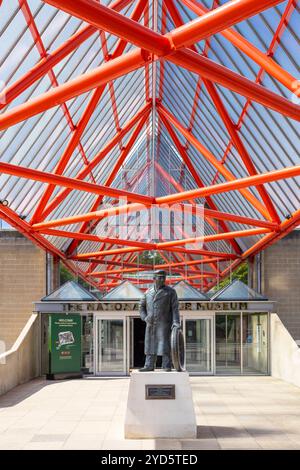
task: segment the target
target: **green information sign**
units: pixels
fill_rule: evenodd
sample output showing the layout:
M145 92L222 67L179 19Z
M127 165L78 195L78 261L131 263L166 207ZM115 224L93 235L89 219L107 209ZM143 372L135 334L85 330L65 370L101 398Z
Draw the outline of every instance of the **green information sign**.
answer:
M50 373L53 374L57 373L80 372L81 366L81 315L69 315L51 314L49 320L49 343L50 365Z

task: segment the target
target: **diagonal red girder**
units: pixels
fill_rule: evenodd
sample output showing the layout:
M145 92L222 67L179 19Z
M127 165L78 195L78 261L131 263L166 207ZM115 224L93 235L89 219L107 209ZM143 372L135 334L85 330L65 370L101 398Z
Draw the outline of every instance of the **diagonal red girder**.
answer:
M162 119L165 118L164 122L167 126L167 121L171 122L173 126L175 126L179 132L187 138L191 143L204 157L208 161L222 174L227 181L234 181L235 177L230 171L226 169L218 159L202 144L198 140L192 133L188 130L163 106L160 103L158 106L158 111ZM248 189L242 189L240 192L255 208L258 211L267 219L269 220L270 218L269 214L265 207L261 203Z
M215 86L210 80L202 79L201 81L203 82L225 126L249 174L254 175L258 173L239 135L235 125L234 125L226 108L223 103ZM257 189L273 221L279 223L280 219L275 208L273 203L264 186L259 186ZM173 0L168 0L171 8L171 14L176 26L179 27L184 24L182 19L178 11L173 4ZM191 120L195 112L195 106L193 106ZM189 131L192 131L191 122L189 126ZM215 6L215 1L213 6ZM196 51L196 49L192 49ZM196 95L197 97L197 90Z
M272 55L266 54L256 47L234 29L230 28L231 29L225 29L220 32L225 38L260 66L268 73L275 78L291 91L293 91L293 85L295 78L287 71L280 66L272 57ZM182 0L183 3L195 13L200 16L207 14L209 10L203 5L196 0ZM295 5L298 0L290 0L289 3Z
M146 104L134 117L124 124L123 128L105 145L90 162L88 166L79 171L76 176L76 179L82 180L86 177L88 173L90 168L95 168L109 153L121 140L127 133L131 131L134 126L142 119L145 114L149 114L151 108L150 104ZM71 191L71 189L62 189L52 200L44 210L39 218L39 222L43 220L64 200Z
M24 16L27 23L35 44L42 59L46 57L47 53L41 37L30 9L27 0L19 0L19 4ZM67 121L69 127L71 131L75 131L75 126L72 118L66 103L62 103L61 105L63 113ZM58 82L56 76L52 68L48 73L51 82L53 87L58 87ZM78 140L77 145L80 153L85 164L88 162L87 158L80 140ZM91 176L94 183L95 181L91 171Z
M296 0L289 0L289 1L283 13L280 21L270 45L266 53L266 57L273 57L275 49L288 23L288 19L291 15L296 5ZM251 101L252 100L248 99L245 104L243 108L239 119L236 125L236 129L239 130L242 126L245 119L247 115L248 110L251 105ZM231 149L234 144L233 138L231 137L223 156L221 161L225 162L229 154ZM259 71L256 78L256 82L261 83L265 71L271 72L262 66ZM218 175L218 171L213 179L213 183L217 181Z
M271 174L259 175L252 174L254 178L245 178L244 181L238 180L232 181L233 185L229 183L224 183L205 188L199 188L199 190L188 192L184 195L175 195L167 196L167 201L176 200L183 201L182 197L190 198L201 197L206 197L215 194L232 190L247 188L246 181L249 185L254 184L259 190L259 186L269 181L276 181L276 179L287 178L298 174L298 167L288 169L278 170ZM185 40L190 41L193 34L196 42L195 36L198 38L201 31L201 24L205 26L207 35L214 34L217 30L215 29L219 24L221 17L224 21L224 8L222 13L221 9L218 9L217 16L220 15L216 20L216 16L214 19L215 12L210 13L210 19L207 19L209 15L203 14L204 20L202 18L202 23L197 20L186 25L179 31L179 27L168 35L161 37L166 37L170 42L173 47L174 45L173 51L177 48L181 47L183 41L185 46ZM270 224L269 227L262 227L262 229L271 231L270 234L265 235L261 240L243 254L241 258L234 262L233 266L223 271L220 275L225 276L228 270L237 265L246 257L262 249L270 243L272 243L290 231L293 227L299 223L300 219L300 211L297 211L292 215L293 221L285 221L279 224L274 224L273 222L261 221L262 224ZM210 61L205 63L209 72L203 70L204 65L202 58L198 59L193 55L193 51L182 50L184 51L172 53L173 55L165 58L174 62L174 57L176 65L181 64L189 70L193 71L197 70L196 74L202 70L203 75L208 74L210 78L204 78L207 80L214 80L213 78L217 72L217 69L212 65ZM273 108L271 102L271 95L263 93L261 89L255 88L248 84L249 88L245 92L244 96L248 97L248 102L251 102L252 99L256 99L263 104L270 107L284 114L299 120L299 107L293 106L288 106L284 111L284 102L279 99L275 94L272 95L275 100L275 109L273 104ZM128 54L125 54L126 58L126 61L118 63L118 65L113 64L111 68L102 69L99 73L97 77L101 76L103 81L103 85L110 82L113 78L119 76L120 70L117 70L118 66L121 68L123 64L125 70L134 70L136 69L131 67L137 67L137 62L146 64L149 70L148 62L144 62L150 60L148 55L137 51L128 57L131 61L129 68L127 62ZM31 169L20 168L20 172L18 172L14 165L8 166L10 164L5 164L1 167L4 173L15 174L20 176L31 177L34 179L47 182L54 181L49 174L44 174L44 178L41 174L42 172L38 173L38 169L35 173ZM68 178L56 180L56 185L66 185L66 187L90 191L101 195L101 187L99 187L97 192L94 186L88 186L84 184L80 186L77 185L77 181L73 179ZM282 69L275 71L276 67L270 71L267 70L267 66L271 67L271 62L273 60L270 56L266 58L271 60L266 62L262 68L261 74L262 72L267 71L270 75L279 74L276 78L282 83L286 80L285 86L289 87L290 83L290 77L286 74L282 73ZM229 80L235 78L237 81L231 84L232 88L240 89L240 92L243 88L243 85L247 85L240 78L234 77L224 70L224 68L218 70L222 78L224 84L230 85ZM27 237L35 237L34 239L38 244L44 239L41 235L33 232L32 227L30 228L26 222L22 227ZM262 7L262 5L255 5L255 2L244 0L232 2L227 2L229 5L229 9L234 4L252 5L253 12L259 11L257 10ZM163 245L163 249L167 249L178 253L185 253L184 249L177 248L177 244L174 245L173 241L171 246L167 245ZM17 219L12 217L11 219L6 212L0 210L0 214L3 218L6 217L7 219L12 220L12 225L19 226ZM223 213L223 219L222 218L222 213L216 213L214 218L221 218L221 220L231 220L227 218L228 214ZM66 96L63 101L61 91L60 89L58 93L53 95L53 98L60 96L62 100L59 104L65 106ZM7 121L7 116L9 120L15 111L12 109L12 115L4 113L4 117L2 124L6 125ZM277 30L272 42L274 47L278 42L280 35ZM227 27L234 23L233 22L232 14L227 16L228 25L226 22ZM233 135L231 135L231 140L229 145L239 145L237 141ZM89 87L95 78L96 77L92 76L85 81L86 85L89 83ZM272 206L264 201L269 213L272 214ZM139 201L142 196L133 194L133 200ZM81 81L79 80L70 92L70 93L74 93L74 92ZM281 23L281 32L283 29L288 20L282 20ZM53 245L45 241L46 245L42 247L48 246L48 249L53 250ZM255 229L250 233L265 233L259 229ZM184 3L198 4L193 0L185 0ZM121 192L115 192L115 197L121 197ZM83 0L83 4L96 3L92 1L91 2ZM220 30L226 38L227 30ZM295 2L287 2L292 7L294 6ZM255 57L256 61L262 60L262 57ZM249 51L248 55L252 54L255 48ZM162 41L163 47L167 46L167 43ZM243 46L246 50L246 44L242 43L241 51ZM161 197L157 199L156 203L162 201ZM65 255L60 252L58 256L64 257ZM99 196L96 200L101 200L103 196ZM99 26L93 28L95 33ZM236 131L235 133L238 137L237 129L231 129ZM187 243L186 239L182 241L183 244ZM225 234L225 238L230 236L230 234ZM230 11L237 13L237 9ZM130 40L126 36L122 39ZM108 188L111 195L112 188ZM111 239L109 241L113 243L116 241ZM152 60L157 60L157 57L153 57ZM148 205L150 199L145 201ZM233 40L238 41L237 36ZM249 8L247 14L251 13ZM244 16L246 14L244 9L243 14ZM245 220L240 223L247 223ZM154 51L150 47L149 51ZM274 213L272 219L275 220ZM67 263L71 263L71 261L65 261ZM82 4L81 0L77 2ZM260 2L266 4L269 2ZM125 2L116 2L119 3L127 3ZM124 30L127 35L128 31ZM209 209L212 213L214 210ZM189 29L185 27L189 25ZM131 30L128 34L132 34ZM67 87L63 90L67 91ZM189 250L191 254L193 250ZM227 39L230 39L228 34ZM105 73L107 74L104 80ZM153 46L156 47L158 43ZM227 87L231 90L230 86ZM250 170L247 171L251 174ZM50 1L45 3L51 3ZM274 5L277 2L273 2ZM87 163L86 159L84 163ZM74 233L74 239L76 236ZM79 234L81 237L82 233ZM65 4L69 2L66 1Z
M91 25L87 25L75 33L65 42L52 52L47 52L46 56L41 60L32 68L18 79L12 84L4 89L0 94L0 109L5 107L24 91L50 71L53 67L63 60L67 56L70 54L86 40L99 30L97 28ZM134 0L117 0L111 4L110 8L119 12Z
M158 56L153 56L154 60L165 55L168 60L189 70L241 94L293 119L300 120L300 110L299 106L269 90L212 61L205 57L201 57L189 49L174 50L174 40L179 47L182 30L190 29L190 23L163 36L150 30L140 24L130 20L104 6L98 4L91 0L80 0L80 5L87 3L94 8L81 12L81 16L86 19L86 13L90 22L115 34L122 34L123 38L130 41L138 35L137 44L143 42L143 46ZM4 129L9 126L48 109L53 106L53 102L59 104L82 93L143 66L150 58L148 54L137 48L116 60L112 60L109 64L105 64L67 83L5 113L0 118L0 129ZM236 0L214 11L220 10L227 15L229 10L228 5L233 4L240 5L248 4L250 13L254 15L254 3L256 3L256 13L265 9L272 4L281 3L263 1L259 3L248 0ZM79 7L78 2L68 2L68 11L73 14ZM205 26L211 25L211 17L208 13L200 18ZM241 10L237 8L230 20L233 25L237 14ZM195 32L195 22L192 22L192 32ZM201 29L198 33L197 40L201 37ZM66 2L62 5L66 11ZM57 0L51 3L61 3ZM211 28L210 35L214 32ZM248 15L244 12L244 18ZM216 24L214 29L218 29Z
M169 175L167 173L157 162L155 162L155 166L159 172L163 177L165 180L170 181L170 182L177 191L179 191L179 192L184 190L184 188L178 183ZM209 219L207 219L208 222L216 232L217 228L213 222ZM216 269L216 267L212 262L211 267L214 269ZM208 249L207 248L204 243L203 247L206 249ZM172 208L174 210L178 209L175 206L174 209ZM192 205L194 202L195 201L191 201ZM197 214L198 213L194 214L197 215ZM203 216L202 213L201 216Z
M134 144L138 138L141 131L147 121L148 113L146 113L141 119L129 140L128 144L122 151L120 156L114 166L110 174L105 183L108 188L111 185L115 178L124 161L131 150ZM97 197L94 203L91 208L92 211L97 209L101 203L103 199L103 195L99 196L101 197ZM78 246L79 242L74 240L70 245L67 251L68 254L73 252ZM81 232L85 232L88 228L93 229L97 224L97 221L91 228L85 221L80 230ZM150 112L149 108L147 112Z
M180 142L176 134L173 130L168 121L164 116L159 113L160 117L171 137L178 151L198 186L199 187L205 187L205 186L201 178L195 169L185 149ZM216 205L209 195L206 199L210 207L215 210L218 210ZM235 252L240 253L241 249L235 240L231 241L231 242ZM227 223L221 222L221 226L224 231L228 231Z
M54 172L57 174L62 174L68 163L87 126L96 107L105 89L105 84L96 89L94 92L82 116L77 125L76 129L71 138L67 147L66 148L57 165ZM34 214L31 220L31 223L36 223L39 219L49 200L55 188L56 187L50 185L41 198ZM139 19L142 13L146 3L146 0L140 0L132 15L133 19ZM122 54L126 46L126 42L120 39L112 56L112 60Z

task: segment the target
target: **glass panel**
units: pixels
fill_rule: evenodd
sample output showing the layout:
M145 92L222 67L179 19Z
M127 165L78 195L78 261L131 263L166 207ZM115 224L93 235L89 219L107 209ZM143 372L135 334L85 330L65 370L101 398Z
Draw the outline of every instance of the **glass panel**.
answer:
M93 301L98 299L83 287L73 281L67 281L67 282L54 291L50 294L42 299L42 301L64 301L62 300L69 301Z
M92 314L87 316L83 316L82 327L82 366L85 373L94 373L93 360L94 355L93 348L93 318Z
M212 300L219 301L232 300L230 301L237 300L268 300L264 296L258 293L238 279L236 279L230 284L216 293L212 298Z
M253 314L243 313L243 372L247 374L255 374L259 373L266 374L268 373L268 316L266 313L260 314L261 313Z
M207 319L199 319L195 320L186 320L186 367L189 372L211 372L211 344L210 340L211 334L211 320Z
M124 342L123 337L124 325L123 320L113 319L111 320L99 320L98 328L99 342L99 355L98 359L99 367L99 372L124 372Z
M143 293L140 289L130 282L129 281L125 281L111 291L103 297L103 300L138 300L142 298L143 294Z
M177 294L179 300L209 300L209 297L205 294L190 285L184 281L180 281L174 285L174 288Z
M216 373L225 374L241 374L241 324L240 315L216 315Z

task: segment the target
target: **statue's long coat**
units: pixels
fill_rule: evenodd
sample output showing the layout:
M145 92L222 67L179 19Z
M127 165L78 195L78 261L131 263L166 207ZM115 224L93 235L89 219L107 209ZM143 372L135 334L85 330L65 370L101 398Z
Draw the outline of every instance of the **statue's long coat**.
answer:
M147 356L148 354L159 355L170 354L170 343L171 329L173 325L180 326L180 321L177 294L175 290L169 286L165 286L157 290L153 286L145 293L140 303L140 318L146 322L145 343L144 351Z

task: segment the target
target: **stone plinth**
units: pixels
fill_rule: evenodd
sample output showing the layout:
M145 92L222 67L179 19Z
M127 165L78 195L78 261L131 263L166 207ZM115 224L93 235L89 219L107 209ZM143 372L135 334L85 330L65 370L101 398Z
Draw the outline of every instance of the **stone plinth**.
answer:
M150 438L196 438L196 421L188 372L166 372L162 371L146 372L142 372L134 371L131 375L126 414L125 421L125 438L133 439ZM175 385L175 399L170 399L157 398L153 399L146 399L146 385Z

